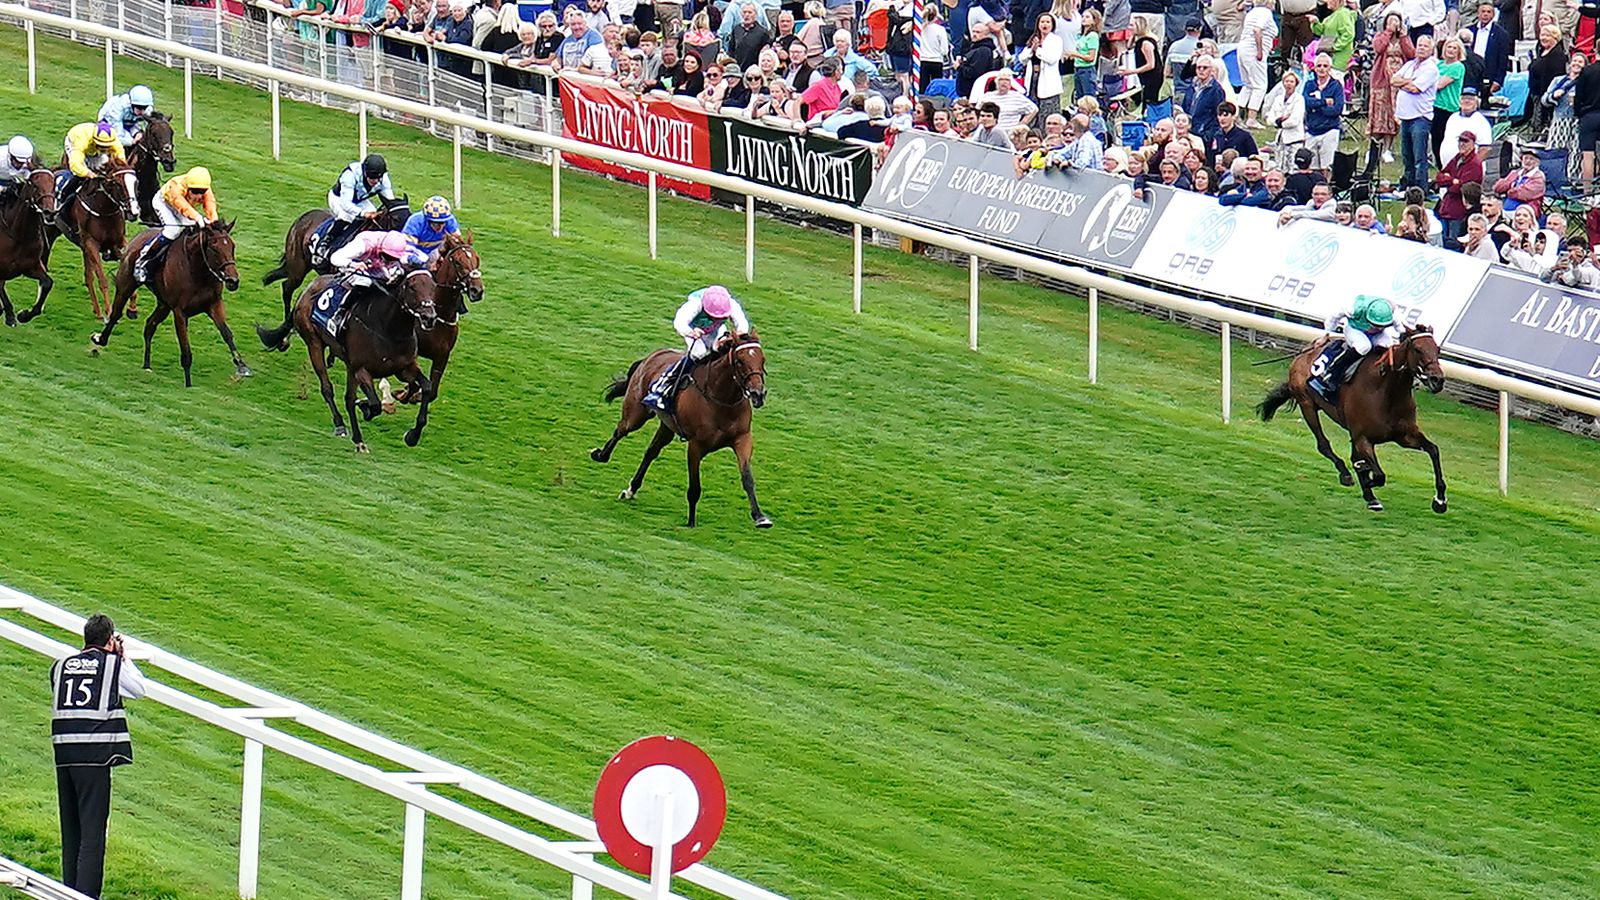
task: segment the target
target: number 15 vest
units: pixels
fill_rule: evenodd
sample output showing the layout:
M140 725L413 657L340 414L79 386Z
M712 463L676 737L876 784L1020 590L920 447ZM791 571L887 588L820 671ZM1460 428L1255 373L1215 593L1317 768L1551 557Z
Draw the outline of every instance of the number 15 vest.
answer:
M119 689L122 660L119 656L97 648L92 648L58 661L51 669L53 700L51 730L57 766L115 766L131 763L133 759L130 735Z

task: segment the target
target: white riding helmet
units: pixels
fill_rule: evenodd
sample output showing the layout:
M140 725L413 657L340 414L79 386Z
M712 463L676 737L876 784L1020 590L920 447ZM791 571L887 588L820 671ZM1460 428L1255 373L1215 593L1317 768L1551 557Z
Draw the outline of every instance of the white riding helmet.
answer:
M35 149L32 143L25 136L17 135L10 139L7 145L7 151L13 160L20 162L32 159L35 153Z
M155 102L152 90L144 85L135 85L128 92L130 106L142 108L152 108Z

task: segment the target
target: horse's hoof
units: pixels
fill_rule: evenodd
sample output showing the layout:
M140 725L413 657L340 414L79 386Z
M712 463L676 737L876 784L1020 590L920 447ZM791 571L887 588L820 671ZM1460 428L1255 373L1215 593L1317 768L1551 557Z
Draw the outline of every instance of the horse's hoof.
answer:
M18 322L25 324L33 320L37 314L30 309L21 311L17 315Z
M91 352L97 354L98 349L106 347L106 343L100 332L92 332L90 338L91 348Z
M1367 506L1371 511L1378 512L1383 511L1384 508L1380 500L1375 499L1368 502Z
M634 499L635 493L631 488L628 488L619 493L618 499L624 501L630 501Z
M276 349L280 352L287 352L290 347L290 340L286 338L277 345Z
M236 370L236 377L241 379L248 378L253 376L253 371L246 365L239 365Z
M1448 508L1448 501L1444 498L1435 497L1432 501L1432 508L1434 512L1442 514L1446 512Z
M365 442L355 443L355 451L360 454L366 454L370 453L370 449Z
M393 414L396 410L396 406L394 402L390 401L382 401L379 408L383 414Z
M5 324L9 327L15 328L18 324L18 318L13 314L7 314L5 318Z
M420 440L420 432L414 428L407 431L404 435L404 442L409 447L416 447Z
M763 529L772 527L774 523L769 517L763 515L755 518L754 523L755 527Z
M1339 481L1341 485L1347 487L1352 486L1356 483L1354 477L1348 473L1341 473L1339 476Z
M347 428L341 425L334 428L333 433L336 438L345 438L349 437Z
M138 319L140 315L140 311L136 308L129 306L124 311L124 317L130 321L134 321Z
M594 448L588 453L591 460L596 462L603 463L608 461L608 456L604 454L602 448Z

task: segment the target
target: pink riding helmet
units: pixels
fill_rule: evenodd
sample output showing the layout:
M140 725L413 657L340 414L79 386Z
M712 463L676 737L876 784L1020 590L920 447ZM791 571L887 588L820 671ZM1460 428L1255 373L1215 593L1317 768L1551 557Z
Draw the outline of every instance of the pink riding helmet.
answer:
M732 299L727 289L720 285L712 285L705 289L701 297L702 309L709 316L713 318L725 318L730 314L732 306Z
M409 254L410 248L410 241L404 234L397 232L390 232L384 235L379 245L380 252L384 255L397 260L406 258Z

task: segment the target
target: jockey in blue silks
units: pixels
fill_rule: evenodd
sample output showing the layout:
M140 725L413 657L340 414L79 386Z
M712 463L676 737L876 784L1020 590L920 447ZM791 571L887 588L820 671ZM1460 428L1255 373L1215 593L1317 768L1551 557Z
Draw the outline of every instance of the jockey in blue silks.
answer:
M437 195L426 200L420 211L412 214L401 229L424 254L431 256L439 250L448 235L459 233L460 229L447 200Z

